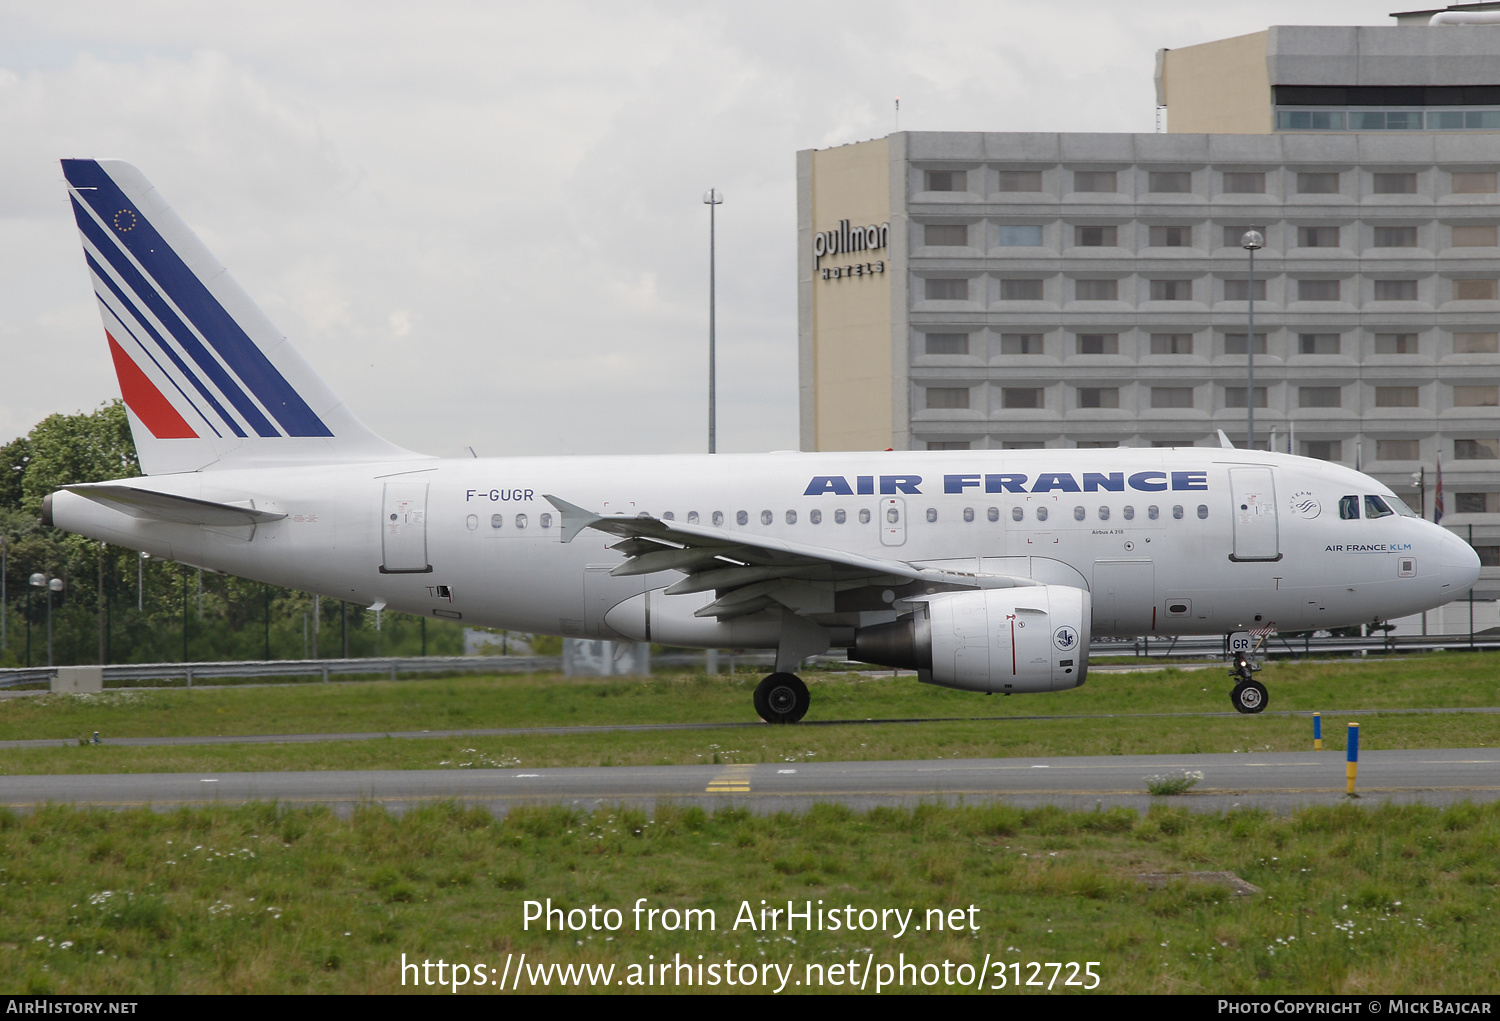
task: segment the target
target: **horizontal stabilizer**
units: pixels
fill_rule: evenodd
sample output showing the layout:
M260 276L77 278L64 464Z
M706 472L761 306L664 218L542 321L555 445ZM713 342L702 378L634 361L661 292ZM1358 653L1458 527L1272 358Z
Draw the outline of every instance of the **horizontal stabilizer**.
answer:
M193 525L227 527L252 525L283 519L285 514L256 509L252 506L240 506L166 494L114 483L101 484L85 484L63 487L67 491L138 518Z

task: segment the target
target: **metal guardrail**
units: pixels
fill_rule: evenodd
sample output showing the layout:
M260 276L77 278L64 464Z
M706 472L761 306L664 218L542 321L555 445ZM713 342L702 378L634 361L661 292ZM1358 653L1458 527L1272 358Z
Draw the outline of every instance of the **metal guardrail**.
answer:
M326 682L336 676L359 675L394 680L403 675L442 673L502 673L561 672L561 656L433 656L421 657L209 662L104 665L103 685L116 688L144 681L183 682L188 687L221 679L285 678L315 676ZM1500 650L1500 635L1325 638L1298 639L1275 634L1256 653L1273 658L1329 654L1417 652L1443 650ZM1090 657L1116 656L1219 659L1223 654L1222 637L1097 640L1090 644ZM52 681L57 673L53 667L0 668L0 689ZM654 656L653 662L660 666L689 667L703 664L703 653L683 653ZM734 654L736 664L763 666L775 662L773 653L759 651ZM811 657L818 665L857 665L837 655Z

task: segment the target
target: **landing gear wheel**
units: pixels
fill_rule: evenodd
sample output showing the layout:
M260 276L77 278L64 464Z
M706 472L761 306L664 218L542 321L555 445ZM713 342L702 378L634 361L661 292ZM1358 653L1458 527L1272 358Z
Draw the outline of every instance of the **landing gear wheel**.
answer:
M810 703L810 695L803 681L795 675L788 673L773 673L765 678L756 688L753 699L756 712L765 722L775 724L789 724L799 722L808 710Z
M1268 701L1268 692L1264 685L1254 680L1237 684L1231 692L1231 701L1237 711L1243 714L1258 714L1264 710Z

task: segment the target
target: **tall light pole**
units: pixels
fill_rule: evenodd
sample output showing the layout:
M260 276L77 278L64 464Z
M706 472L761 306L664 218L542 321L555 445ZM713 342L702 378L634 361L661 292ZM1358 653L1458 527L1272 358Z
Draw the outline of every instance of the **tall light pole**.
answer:
M42 573L33 573L29 579L31 586L45 590L47 597L47 662L49 667L53 665L52 611L53 593L62 592L66 584L61 578L49 577Z
M716 189L711 189L703 196L703 203L710 205L710 291L709 314L709 370L708 393L708 450L710 454L716 453L716 340L715 336L716 270L715 262L716 254L716 206L724 202L723 193Z
M1247 299L1248 303L1247 366L1248 383L1247 388L1247 449L1255 450L1254 408L1254 252L1264 246L1264 236L1257 231L1251 230L1244 233L1241 239L1242 247L1248 252L1249 262Z

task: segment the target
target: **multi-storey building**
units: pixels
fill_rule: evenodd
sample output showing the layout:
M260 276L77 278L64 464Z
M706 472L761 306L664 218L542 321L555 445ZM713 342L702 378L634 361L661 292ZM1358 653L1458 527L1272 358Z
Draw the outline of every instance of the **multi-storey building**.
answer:
M897 133L883 139L799 154L801 429L804 449L1093 447L1216 444L1220 430L1242 446L1252 403L1257 444L1361 467L1433 515L1437 464L1442 464L1446 524L1473 538L1487 566L1500 564L1500 115L1500 79L1500 26L1488 27L1286 28L1159 55L1158 84L1170 126L1197 129L1154 134ZM1265 238L1252 267L1241 237L1252 228ZM1500 570L1486 570L1479 596L1500 596Z

